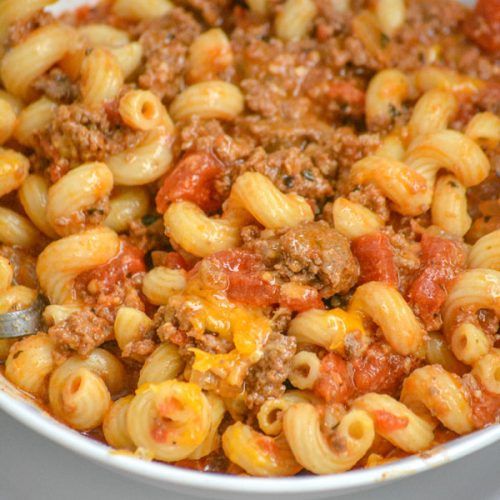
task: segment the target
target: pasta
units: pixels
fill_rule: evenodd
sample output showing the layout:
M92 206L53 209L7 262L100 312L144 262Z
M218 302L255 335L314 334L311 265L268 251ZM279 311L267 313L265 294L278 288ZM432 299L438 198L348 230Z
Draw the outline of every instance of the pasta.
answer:
M182 371L184 367L184 363L178 352L178 348L173 344L166 342L158 346L155 350L146 360L141 370L138 382L139 387L148 383L159 383L168 380L175 379Z
M241 217L239 213L232 212L225 217L219 218L207 217L199 207L193 203L180 201L172 204L165 213L164 220L166 230L173 240L185 250L197 256L204 257L216 252L238 246L240 240L240 229L247 218Z
M158 128L149 132L145 137L143 141L134 148L107 158L106 163L113 175L115 185L128 186L135 186L147 184L156 180L168 171L172 160L171 143L170 137L162 128Z
M7 378L12 382L25 391L35 396L45 398L48 393L48 379L55 366L52 355L55 347L53 340L46 333L39 333L16 342L10 349L9 354L5 363L5 373Z
M53 304L62 304L74 302L74 280L82 272L105 263L117 254L119 250L119 241L115 232L105 228L97 228L63 238L48 245L40 255L37 264L37 273L41 288Z
M91 163L77 167L67 174L49 189L46 210L47 221L60 236L71 234L81 225L85 226L85 212L93 208L107 198L111 192L113 184L113 175L109 168L103 163Z
M412 354L420 355L423 344L424 331L411 310L398 291L386 284L379 282L372 282L359 286L352 298L349 307L351 311L358 311L369 316L381 329L387 341L396 352L403 354Z
M30 84L40 76L63 57L75 38L75 33L70 27L55 23L36 30L20 44L15 47L4 56L0 64L0 75L7 91L23 99L29 98Z
M189 49L188 70L188 77L191 82L199 82L209 80L215 78L219 73L223 73L227 68L233 64L233 52L226 34L220 28L213 28L201 34L191 45Z
M448 373L440 365L430 365L414 371L404 382L401 397L401 401L412 409L423 418L428 420L431 414L442 422L448 428L459 434L463 434L469 432L474 428L470 406L463 392L459 378L455 375Z
M100 48L94 48L90 53L82 62L81 73L81 90L83 103L90 108L96 108L117 97L122 86L124 78L122 70L120 66L112 54L108 50Z
M210 412L210 403L197 385L173 380L167 380L156 385L152 384L141 386L129 406L127 413L127 427L129 434L136 446L145 448L156 458L167 461L181 460L191 454L206 438L210 430L211 421ZM156 432L165 437L160 440L154 439Z
M17 141L26 146L33 146L35 139L35 134L45 128L49 123L57 107L56 103L45 97L42 97L27 106L19 113L14 131L14 136Z
M360 204L352 202L344 198L340 197L335 200L333 207L333 217L335 229L342 234L350 239L352 239L375 232L383 227L383 222L379 216Z
M225 120L229 120L233 119L243 111L243 97L240 90L235 85L221 81L213 80L213 81L197 83L188 87L180 94L175 99L170 107L170 113L174 121L178 121L189 118L190 116L195 115L205 118L216 118Z
M20 154L12 150L0 149L0 197L10 192L19 188L27 176L29 169L29 163L27 158Z
M298 196L292 194L284 195L274 186L270 180L261 174L248 172L239 177L233 186L231 193L231 197L235 204L240 205L252 215L253 217L267 228L280 228L293 226L305 221L312 220L313 215L310 207L304 199Z
M171 269L159 266L153 269L144 277L143 284L143 292L144 294L152 304L158 305L167 304L169 297L184 289L186 285L185 273L183 270Z
M122 352L123 355L129 344L143 340L152 328L152 320L145 314L143 312L133 308L127 307L121 307L117 312L114 324L114 332L116 341Z
M380 72L370 81L366 96L366 120L369 125L379 122L383 123L390 122L391 116L400 109L409 92L409 85L408 78L401 71L393 69L388 69Z
M230 460L238 465L248 473L255 476L284 476L293 475L300 471L302 467L296 460L286 441L282 436L278 437L265 436L252 429L251 427L240 422L237 422L227 428L222 437L222 445L225 453L230 459Z
M488 0L478 0L474 10L446 0L372 0L368 1L262 0L233 1L101 0L97 6L57 15L52 0L1 0L0 4L0 366L6 379L63 424L101 440L119 452L199 471L265 477L339 473L387 464L414 453L433 453L433 447L500 422L500 269L499 145L497 21ZM33 328L20 338L1 338L13 334L12 318L33 318Z
M104 382L99 376L89 369L84 367L76 367L71 369L64 363L53 372L50 378L49 389L49 401L52 412L59 418L75 429L84 431L92 429L101 424L105 414L111 404L110 394Z
M337 438L346 444L339 450L332 449L322 433L317 411L313 405L306 403L299 403L290 407L285 413L283 424L285 435L295 457L304 468L318 474L338 473L350 469L366 452L372 444L374 437L374 429L373 424L367 413L361 410L352 410L342 418L335 432Z
M131 223L147 215L150 207L150 200L149 195L146 189L140 186L125 187L116 188L111 195L109 202L110 207L109 212L103 223L116 232L121 233L127 231L130 227Z
M486 268L493 269L500 272L500 229L488 234L479 239L473 246L469 254L469 268Z
M0 206L0 243L13 246L18 246L24 248L30 248L35 247L40 243L41 235L27 218L14 211Z
M128 92L120 99L119 110L121 118L131 127L138 130L152 130L167 122L170 126L170 119L167 114L167 112L160 100L150 91L133 90Z
M20 201L26 213L37 229L38 229L51 239L57 238L57 233L48 219L47 214L47 208L49 193L49 184L47 180L39 175L31 174L24 181L20 187L18 192Z
M172 8L172 4L167 0L149 0L146 4L138 0L115 0L113 3L112 9L115 14L126 19L137 21L159 17L163 16L165 14Z
M301 39L306 35L310 29L312 21L316 15L317 11L315 4L310 0L287 0L278 14L275 21L275 28L277 36L284 41Z
M16 112L11 103L6 99L0 98L0 144L5 143L11 136L14 130L16 122L17 117Z
M134 451L135 446L128 433L126 421L128 408L134 396L130 395L119 399L113 403L107 412L104 417L102 426L104 435L107 442L112 446L118 449Z

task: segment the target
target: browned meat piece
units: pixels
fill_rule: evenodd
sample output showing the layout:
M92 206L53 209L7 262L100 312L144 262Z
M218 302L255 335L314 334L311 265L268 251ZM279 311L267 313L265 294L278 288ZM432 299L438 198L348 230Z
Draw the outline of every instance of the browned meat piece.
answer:
M301 224L291 229L278 231L260 231L256 226L248 226L242 232L242 237L245 243L243 247L262 256L265 265L275 276L278 280L284 283L291 281L314 287L319 291L322 297L329 297L337 293L345 293L356 283L359 275L359 266L350 249L349 241L324 221L315 221Z
M78 104L59 106L49 126L37 134L38 142L37 152L48 160L50 164L50 177L53 182L57 181L68 169L85 162L103 160L106 156L120 152L136 145L143 135L127 127L113 123L108 115L106 108L93 111L87 109Z
M111 324L104 319L97 316L89 310L84 310L71 314L69 318L50 327L48 331L49 336L55 340L58 345L58 350L62 353L70 354L73 351L79 354L86 356L95 348L99 346L103 343L113 338L113 328Z
M37 91L41 92L50 99L56 102L69 104L78 97L78 88L62 70L58 68L54 68L48 73L42 76L34 82L33 87Z
M290 370L291 360L296 351L296 340L292 337L288 337L278 333L272 333L269 338L265 346L263 356L260 361L250 368L249 372L245 380L246 396L246 403L250 409L261 406L267 399L274 398L278 398L284 393L285 389L284 383L288 377Z
M345 293L356 283L359 273L359 267L356 260L351 252L349 240L332 228L325 221L319 221L302 224L291 229L281 236L280 241L283 252L283 263L291 273L308 276L309 281L316 281L321 294L326 298L337 293Z
M187 7L190 7L194 10L199 12L208 25L217 26L222 24L228 13L228 10L232 0L182 0L181 3Z
M41 11L29 17L22 19L14 23L9 26L7 39L6 43L7 47L15 46L22 42L31 32L40 27L42 27L54 22L54 17L48 12Z
M379 188L378 188L373 184L368 184L366 185L356 186L356 188L348 193L348 198L352 201L360 204L368 208L377 214L385 221L389 220L390 212L387 200Z
M157 345L153 340L149 338L139 340L130 342L125 347L122 352L122 356L125 358L131 358L143 362L155 349Z
M267 154L263 148L257 148L244 164L238 173L242 173L246 171L255 171L263 174L270 178L279 189L284 192L294 192L302 196L313 199L319 202L332 194L332 188L330 183L324 176L321 171L309 155L298 148L293 147Z
M181 9L175 8L161 19L153 21L140 37L140 42L143 47L145 60L144 71L139 77L139 83L142 88L152 90L162 99L171 100L183 89L187 52L190 45L199 34L202 29L192 16Z

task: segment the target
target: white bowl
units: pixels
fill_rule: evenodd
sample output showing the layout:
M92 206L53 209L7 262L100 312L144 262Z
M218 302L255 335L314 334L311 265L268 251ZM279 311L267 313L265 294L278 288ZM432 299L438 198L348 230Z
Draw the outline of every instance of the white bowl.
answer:
M303 476L288 478L255 478L203 473L163 464L145 461L134 457L118 453L106 446L86 437L58 422L34 404L1 375L0 378L0 408L22 423L53 441L100 464L123 474L144 481L161 488L209 498L246 499L254 498L271 499L313 498L330 497L373 487L445 464L462 457L500 440L500 425L496 425L457 439L418 456L413 456L394 463L370 469L358 470L336 475L322 476Z
M313 498L330 497L369 488L425 471L463 457L500 440L500 425L496 425L457 439L418 456L413 456L394 463L370 469L352 471L342 474L326 476L304 476L274 479L268 478L254 478L202 473L158 463L150 462L116 452L106 446L84 436L58 422L37 406L4 378L0 374L0 408L25 425L60 445L130 478L136 478L161 488L209 498L248 499L258 496L263 499L270 498L274 499ZM62 0L56 5L57 10L69 8L91 2L83 0ZM464 0L464 4L474 2Z

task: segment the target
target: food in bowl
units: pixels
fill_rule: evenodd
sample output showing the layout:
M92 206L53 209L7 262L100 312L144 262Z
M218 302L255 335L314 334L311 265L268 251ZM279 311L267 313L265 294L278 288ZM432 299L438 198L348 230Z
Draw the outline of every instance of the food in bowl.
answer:
M390 462L500 421L500 355L498 337L500 282L499 182L495 172L500 138L498 62L499 43L498 2L480 1L473 12L451 0L373 1L186 1L177 7L166 1L118 0L69 12L58 18L44 10L50 0L4 1L0 6L1 61L0 180L0 314L26 309L42 294L48 299L39 331L18 340L0 340L5 376L60 421L121 451L197 470L259 476L289 476L304 472L328 474Z

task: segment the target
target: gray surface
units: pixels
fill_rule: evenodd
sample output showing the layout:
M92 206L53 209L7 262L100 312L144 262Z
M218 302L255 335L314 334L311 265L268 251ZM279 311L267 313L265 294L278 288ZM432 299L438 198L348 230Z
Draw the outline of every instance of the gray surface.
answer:
M190 500L193 498L160 490L109 471L54 444L30 430L0 411L0 500ZM482 451L441 468L366 492L348 496L349 500L472 500L500 500L500 442Z

